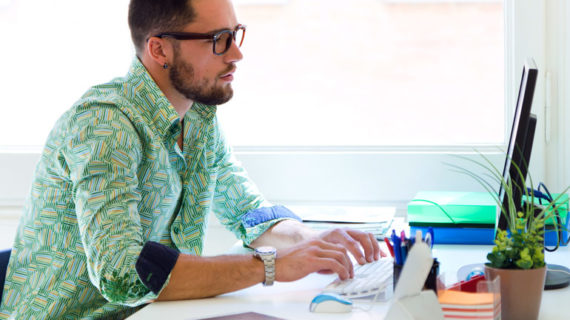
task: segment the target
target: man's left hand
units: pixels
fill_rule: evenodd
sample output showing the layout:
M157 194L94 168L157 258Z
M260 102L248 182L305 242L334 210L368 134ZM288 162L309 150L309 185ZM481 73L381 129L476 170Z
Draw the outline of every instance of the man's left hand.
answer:
M318 238L328 242L339 244L345 247L353 256L360 265L374 261L387 255L381 250L377 241L373 234L347 228L328 230L319 234Z

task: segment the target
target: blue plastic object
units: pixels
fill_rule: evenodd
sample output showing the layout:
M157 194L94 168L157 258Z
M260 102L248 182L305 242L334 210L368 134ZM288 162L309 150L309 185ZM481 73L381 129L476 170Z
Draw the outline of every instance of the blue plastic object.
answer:
M433 240L433 244L493 244L494 236L494 228L473 228L451 227L432 227L434 236ZM415 234L416 230L422 230L422 233L427 232L428 227L410 226L411 232Z

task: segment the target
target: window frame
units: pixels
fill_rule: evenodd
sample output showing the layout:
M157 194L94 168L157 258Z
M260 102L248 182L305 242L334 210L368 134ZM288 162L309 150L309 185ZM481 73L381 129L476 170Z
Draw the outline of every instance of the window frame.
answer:
M570 121L570 77L570 61L566 58L570 52L570 35L563 31L570 27L570 5L565 0L547 1L546 10L548 17L546 25L545 40L547 48L547 58L546 69L551 87L545 87L545 94L549 99L549 110L545 109L545 120L548 116L550 126L545 131L549 133L549 140L546 144L546 162L545 167L547 180L552 186L552 190L562 190L570 184L570 167L567 163L570 158L570 151L568 147L570 140L570 129L568 125Z

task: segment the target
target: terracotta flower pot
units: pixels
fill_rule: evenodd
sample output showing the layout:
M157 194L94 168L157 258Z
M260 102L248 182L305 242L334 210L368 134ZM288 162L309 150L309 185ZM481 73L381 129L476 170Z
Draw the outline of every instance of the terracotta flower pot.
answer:
M485 266L485 271L487 279L493 280L500 275L501 310L502 320L534 320L538 319L539 312L546 273L546 267L535 269L522 270L518 269L498 269Z

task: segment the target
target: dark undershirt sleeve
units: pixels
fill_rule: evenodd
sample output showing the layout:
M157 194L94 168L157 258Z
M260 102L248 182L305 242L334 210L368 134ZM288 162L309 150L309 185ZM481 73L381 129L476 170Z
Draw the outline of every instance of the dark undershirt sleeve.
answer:
M139 277L145 286L157 295L161 291L180 254L179 252L171 248L156 242L147 241L140 253L139 257L136 263L135 267Z

